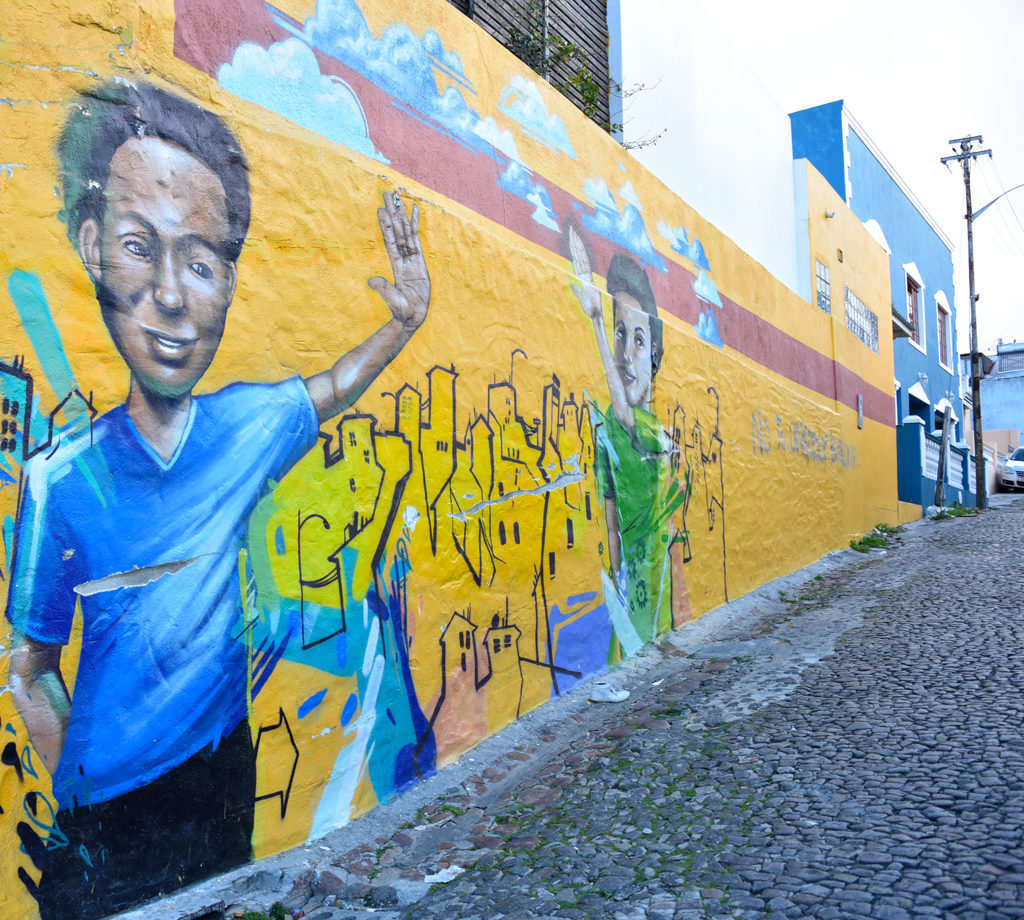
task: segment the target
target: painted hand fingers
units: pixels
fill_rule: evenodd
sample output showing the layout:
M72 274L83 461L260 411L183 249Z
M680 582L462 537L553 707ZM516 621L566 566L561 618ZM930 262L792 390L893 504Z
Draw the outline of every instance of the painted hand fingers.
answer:
M396 190L382 193L383 205L378 211L383 240L390 260L394 279L393 284L382 278L370 279L370 286L384 298L395 317L412 328L421 324L426 315L430 297L430 281L423 250L419 237L419 207L414 203L411 218L407 212L400 193Z
M589 281L591 274L591 268L585 246L582 239L577 231L574 227L570 226L569 230L570 252L575 274L582 280Z
M418 206L414 204L411 221L398 191L383 192L384 208L378 211L379 216L383 212L381 219L386 245L389 230L394 247L388 247L394 263L395 257L403 261L422 256L422 248L420 244L418 233L419 215Z
M391 208L388 201L388 196L385 192L384 199L384 207L377 210L378 219L386 251L393 265L399 254L399 245L396 235L395 224Z

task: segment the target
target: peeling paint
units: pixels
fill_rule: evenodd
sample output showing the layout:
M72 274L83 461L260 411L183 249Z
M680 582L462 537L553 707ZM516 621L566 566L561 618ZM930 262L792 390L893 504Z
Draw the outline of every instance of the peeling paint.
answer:
M481 501L465 511L448 513L450 518L463 522L476 515L488 508L498 507L521 497L528 496L539 496L582 482L585 478L583 473L565 472L558 475L555 479L534 488L508 491L502 496L496 499L489 499Z
M0 65L20 69L53 73L75 73L91 77L97 78L101 75L95 71L82 69L68 66L50 67L43 65L28 64L8 61L0 61Z
M198 561L200 556L185 560L135 568L126 572L117 573L77 585L74 590L79 596L86 597L123 588L135 588L147 585L166 575L173 575Z

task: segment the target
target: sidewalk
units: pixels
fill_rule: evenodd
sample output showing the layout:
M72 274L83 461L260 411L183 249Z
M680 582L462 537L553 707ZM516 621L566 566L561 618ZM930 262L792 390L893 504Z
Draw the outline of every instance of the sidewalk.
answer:
M1024 668L1008 651L1024 638L1017 555L1024 542L1024 502L997 494L990 512L977 518L914 522L883 553L836 552L801 572L779 579L675 632L607 677L631 694L623 703L588 703L585 684L494 736L417 788L315 844L244 868L122 918L216 918L281 902L315 920L415 917L598 917L694 920L710 916L795 918L1024 917L1024 746L1022 739Z

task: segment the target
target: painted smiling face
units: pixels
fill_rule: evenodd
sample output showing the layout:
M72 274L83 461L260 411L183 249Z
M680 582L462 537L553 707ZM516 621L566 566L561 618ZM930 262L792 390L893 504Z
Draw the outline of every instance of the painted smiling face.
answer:
M653 351L650 316L640 305L636 298L626 292L619 292L614 295L614 355L615 363L630 407L648 409L651 401L653 378Z
M156 138L147 137L128 140L114 153L105 192L106 206L102 221L85 220L79 233L79 248L85 265L95 284L103 316L116 346L132 373L132 383L159 397L177 398L189 393L208 368L219 346L236 282L235 264L221 255L223 241L228 238L229 226L225 193L218 177L205 165L178 146Z

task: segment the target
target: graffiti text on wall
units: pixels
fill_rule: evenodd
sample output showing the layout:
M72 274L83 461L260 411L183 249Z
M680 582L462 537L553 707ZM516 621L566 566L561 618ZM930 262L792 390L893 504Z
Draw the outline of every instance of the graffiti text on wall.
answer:
M799 420L786 421L781 415L766 412L757 407L751 414L751 438L752 452L756 457L774 452L798 454L811 462L851 469L857 469L857 447L842 439L832 430L812 427Z

